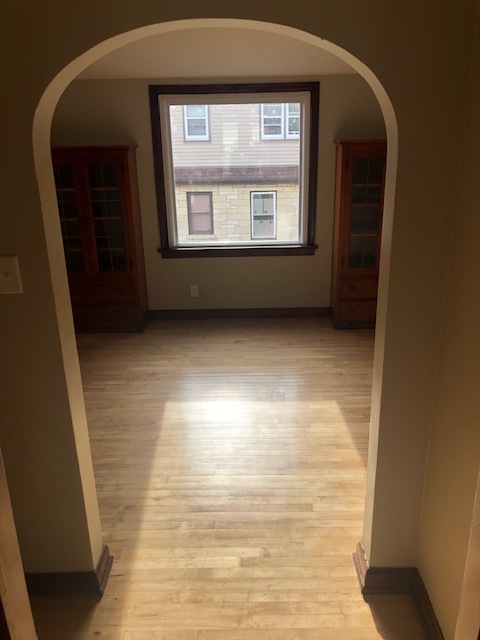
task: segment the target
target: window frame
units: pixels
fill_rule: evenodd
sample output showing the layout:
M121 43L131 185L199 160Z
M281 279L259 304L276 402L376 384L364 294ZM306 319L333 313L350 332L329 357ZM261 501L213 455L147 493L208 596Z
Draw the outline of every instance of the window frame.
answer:
M202 104L192 105L183 105L183 118L184 140L187 141L210 141L209 118L209 113L208 104ZM205 134L201 135L193 135L189 133L188 122L193 119L203 119L205 122ZM188 106L203 106L205 110L205 114L203 117L199 116L188 116Z
M260 83L193 85L149 85L152 137L160 239L159 253L165 258L222 257L300 255L313 255L317 248L315 240L317 190L319 107L319 82L281 82L279 83ZM196 100L195 104L201 103L197 96L216 96L223 94L237 95L248 94L258 94L259 104L262 99L262 94L293 94L305 92L309 94L308 126L308 137L300 137L307 163L300 168L304 171L306 187L303 196L303 206L305 210L303 237L298 243L256 244L208 246L175 246L170 244L167 204L168 197L165 182L165 165L164 150L170 143L167 135L163 141L160 119L160 97L165 96L188 96ZM268 95L264 102L268 103Z
M213 192L209 191L187 191L186 194L187 205L188 227L188 231L189 235L213 235L214 233L213 199ZM194 214L199 212L193 212L192 209L191 197L196 195L205 195L209 197L209 211L204 213L208 213L210 217L210 226L209 230L203 231L192 231L192 218Z

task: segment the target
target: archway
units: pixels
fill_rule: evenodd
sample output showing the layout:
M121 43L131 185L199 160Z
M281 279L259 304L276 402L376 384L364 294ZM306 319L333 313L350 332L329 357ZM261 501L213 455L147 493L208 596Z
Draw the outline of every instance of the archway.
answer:
M243 20L218 19L212 20L196 19L152 25L121 34L94 47L73 61L56 76L44 93L36 111L33 129L33 147L54 291L57 314L71 406L82 412L83 403L75 341L73 330L61 241L56 217L52 214L56 209L56 203L50 157L50 128L55 109L62 92L87 66L114 50L132 42L152 35L172 32L182 29L195 29L206 25L218 28L237 26L254 30L281 34L326 50L344 60L367 81L374 93L383 112L389 145L385 196L382 262L379 293L378 319L374 367L375 371L373 392L368 473L368 484L364 540L368 556L371 534L379 421L379 409L382 379L384 339L384 322L387 311L387 291L397 156L397 126L394 112L391 102L379 80L367 66L343 49L314 35L289 27L268 23ZM87 435L84 429L84 420L79 420L77 428L76 441L80 460L88 460L89 456ZM86 461L83 476L84 488L94 519L95 506L93 479L90 466Z

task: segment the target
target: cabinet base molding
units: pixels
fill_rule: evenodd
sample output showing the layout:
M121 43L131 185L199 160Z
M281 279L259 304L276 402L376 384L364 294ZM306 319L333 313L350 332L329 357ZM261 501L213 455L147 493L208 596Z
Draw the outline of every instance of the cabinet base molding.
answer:
M428 638L432 640L445 640L426 589L417 567L369 567L362 543L359 543L353 555L353 559L362 594L368 602L368 596L398 593L410 595L422 619L428 634Z
M268 318L285 317L328 317L330 313L330 307L295 307L291 308L249 308L205 309L172 309L150 310L147 317L151 320L177 319L226 318L255 318L264 317Z
M113 562L113 558L110 554L108 546L104 544L96 569L90 572L30 573L25 574L27 587L30 596L55 596L69 594L101 597L104 592L109 576Z

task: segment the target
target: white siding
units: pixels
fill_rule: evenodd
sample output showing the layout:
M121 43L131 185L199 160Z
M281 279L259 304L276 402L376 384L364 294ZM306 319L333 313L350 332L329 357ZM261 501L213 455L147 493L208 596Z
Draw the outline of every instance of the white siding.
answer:
M289 139L262 140L260 136L260 104L223 104L209 106L210 141L193 140L185 141L183 118L183 109L181 105L170 106L171 120L172 145L174 152L174 166L299 166L299 139Z

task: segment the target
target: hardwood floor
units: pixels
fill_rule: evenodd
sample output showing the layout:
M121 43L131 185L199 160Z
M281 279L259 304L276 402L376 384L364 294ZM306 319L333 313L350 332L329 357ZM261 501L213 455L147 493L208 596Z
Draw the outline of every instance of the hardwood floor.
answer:
M327 319L305 319L181 320L152 323L143 334L80 335L78 339L104 539L116 557L105 595L100 602L74 597L34 599L32 604L40 640L373 640L378 639L418 640L426 637L409 596L378 596L365 602L361 596L351 556L362 534L373 346L373 331L335 331Z

